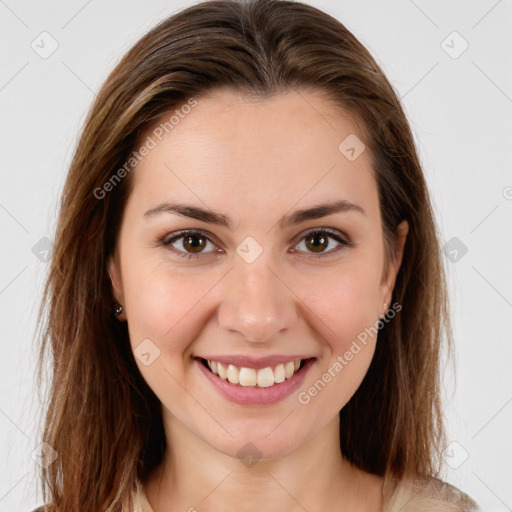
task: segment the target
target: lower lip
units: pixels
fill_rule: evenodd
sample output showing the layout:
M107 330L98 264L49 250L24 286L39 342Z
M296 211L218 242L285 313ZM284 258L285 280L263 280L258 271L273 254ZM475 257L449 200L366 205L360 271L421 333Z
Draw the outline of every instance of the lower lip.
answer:
M195 359L195 364L198 364L200 370L221 394L229 400L241 405L264 405L276 403L284 399L294 392L300 386L309 370L315 364L315 358L305 360L303 367L289 378L282 382L269 387L263 388L252 386L241 386L236 384L232 384L227 381L222 379L207 368L200 359Z

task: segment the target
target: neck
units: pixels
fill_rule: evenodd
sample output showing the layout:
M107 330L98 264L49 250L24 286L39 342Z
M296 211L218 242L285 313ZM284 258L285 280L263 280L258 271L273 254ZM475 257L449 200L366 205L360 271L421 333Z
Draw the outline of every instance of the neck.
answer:
M376 501L380 502L382 489L380 479L357 469L341 456L339 441L339 420L338 416L306 444L281 457L270 460L239 459L227 455L205 443L177 421L164 421L168 448L162 462L151 474L145 486L146 494L154 512L185 510L206 512L222 510L226 512L243 510L249 512L264 510L268 512L297 511L317 512L328 510L353 511L357 503L357 510L375 510Z

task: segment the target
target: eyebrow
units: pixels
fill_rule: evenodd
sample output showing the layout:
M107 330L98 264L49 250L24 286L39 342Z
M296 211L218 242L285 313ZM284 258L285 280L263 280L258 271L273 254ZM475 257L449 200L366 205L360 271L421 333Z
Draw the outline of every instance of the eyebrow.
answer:
M362 207L348 200L339 200L332 202L319 204L310 208L297 210L292 214L283 216L279 222L282 228L302 223L308 220L316 219L337 213L350 212L357 212L366 216L366 213ZM164 213L176 214L182 216L225 227L232 231L233 227L229 217L217 212L186 204L164 202L149 210L144 213L144 217L152 217Z

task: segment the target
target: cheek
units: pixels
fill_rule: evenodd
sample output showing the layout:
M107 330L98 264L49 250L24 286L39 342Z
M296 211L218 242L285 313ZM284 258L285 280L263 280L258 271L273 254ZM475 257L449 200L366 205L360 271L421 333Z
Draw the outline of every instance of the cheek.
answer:
M307 305L315 315L315 323L324 340L324 356L318 369L302 387L298 399L299 403L306 405L310 403L314 404L315 410L327 417L331 416L343 408L357 390L365 376L374 354L376 341L378 314L378 273L371 268L360 263L349 268L347 264L338 272L333 272L328 279L317 280L317 286L309 288ZM308 283L302 282L303 287Z
M317 281L317 285L313 287L307 283L303 283L308 292L309 305L319 318L325 325L326 337L332 349L337 353L344 352L348 343L367 328L373 325L378 317L379 305L378 307L379 293L377 274L372 269L354 265L351 269L346 267L337 272L332 272L327 278Z
M216 281L215 276L203 273L200 278L190 273L185 274L175 269L171 270L161 261L155 264L145 261L138 266L135 261L127 270L125 278L125 298L129 320L128 324L130 333L131 344L135 348L141 340L149 338L163 351L175 353L183 352L194 338L200 326L197 317L198 313L204 314L200 305Z
M192 343L200 334L207 313L204 306L207 301L205 297L218 279L213 276L192 277L189 272L186 276L177 271L171 270L161 263L153 265L145 261L143 265L133 265L131 273L125 279L125 300L127 304L129 337L136 363L144 379L166 408L174 412L187 409L187 399L181 384L186 381ZM146 365L141 354L150 353L150 364Z

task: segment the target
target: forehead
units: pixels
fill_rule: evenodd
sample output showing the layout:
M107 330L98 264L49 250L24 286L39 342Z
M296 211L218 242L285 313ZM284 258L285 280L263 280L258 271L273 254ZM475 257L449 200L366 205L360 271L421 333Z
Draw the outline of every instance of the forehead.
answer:
M363 149L363 138L351 116L343 112L319 93L302 91L275 95L266 99L254 99L232 91L219 91L197 100L197 105L173 117L173 123L163 124L171 118L173 111L149 129L142 139L143 143L151 138L155 145L140 162L134 172L134 200L141 208L175 198L196 203L203 202L209 206L248 209L255 208L261 212L279 205L286 210L298 203L303 207L328 199L348 199L362 205L369 215L377 214L378 200L369 151Z

